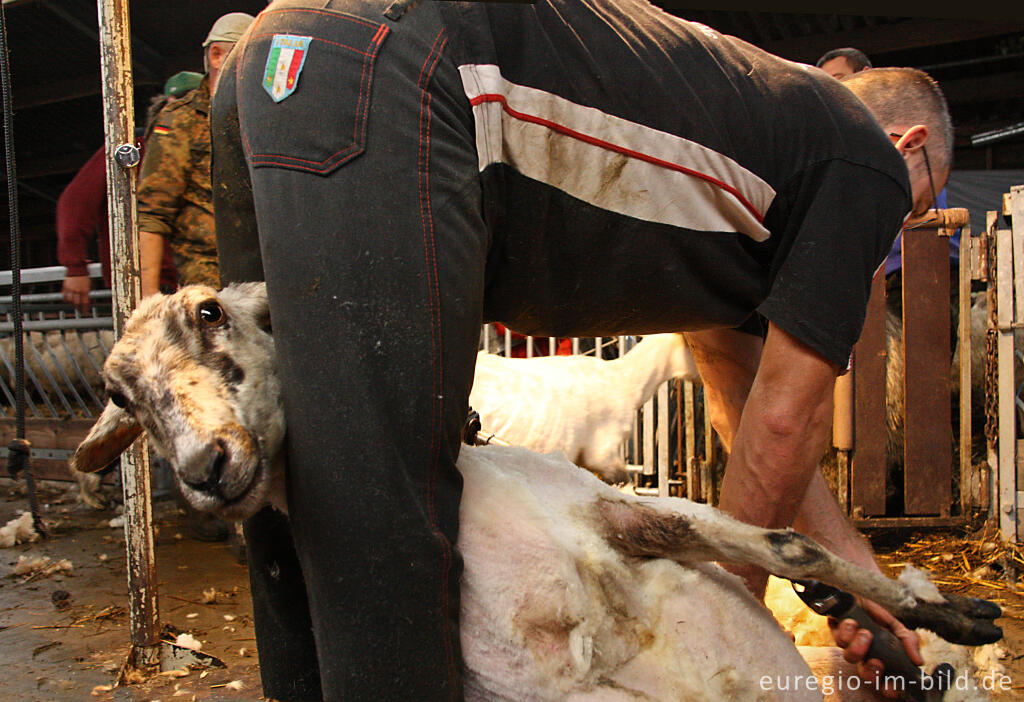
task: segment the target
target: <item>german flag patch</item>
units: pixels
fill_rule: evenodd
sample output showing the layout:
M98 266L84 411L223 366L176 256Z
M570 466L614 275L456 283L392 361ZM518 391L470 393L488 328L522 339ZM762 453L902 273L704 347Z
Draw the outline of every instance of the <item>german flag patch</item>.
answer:
M171 130L168 126L158 124L154 126L152 131L154 135L164 135L169 134Z

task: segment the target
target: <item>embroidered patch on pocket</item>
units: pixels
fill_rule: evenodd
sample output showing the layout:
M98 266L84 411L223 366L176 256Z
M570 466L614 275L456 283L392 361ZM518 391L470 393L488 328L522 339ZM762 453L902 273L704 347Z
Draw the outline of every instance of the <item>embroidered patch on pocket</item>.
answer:
M263 79L263 87L275 102L281 102L295 91L308 51L311 37L282 34L274 35L269 51Z

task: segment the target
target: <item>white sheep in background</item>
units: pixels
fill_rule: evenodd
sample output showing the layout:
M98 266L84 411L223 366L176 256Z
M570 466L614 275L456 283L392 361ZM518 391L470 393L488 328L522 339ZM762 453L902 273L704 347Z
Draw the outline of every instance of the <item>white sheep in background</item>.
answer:
M103 381L100 372L108 350L113 346L115 339L113 330L102 329L75 332L55 330L25 334L24 361L26 369L26 393L40 403L39 389L30 379L30 373L38 380L47 396L52 398L57 391L68 398L74 411L71 416L81 416L80 408L74 397L75 392L87 405L92 405L90 392L102 398ZM105 509L108 504L100 489L101 476L71 471L79 487L79 500L94 509ZM0 365L0 378L13 391L15 381L12 369L15 357L15 341L13 335L0 339L0 358L5 359ZM54 400L54 404L59 412L67 412L62 404ZM4 407L4 414L13 415L14 407ZM0 401L6 403L6 397L0 397Z
M467 700L633 701L646 700L823 700L811 685L794 692L765 689L763 680L783 676L808 680L811 672L786 634L737 579L709 561L752 562L784 577L817 579L877 601L909 625L927 627L952 640L982 644L1002 636L990 620L1000 613L992 603L939 594L930 584L898 582L843 561L792 530L765 530L735 521L711 507L676 498L641 498L625 495L557 455L540 455L517 447L464 448L457 464L464 478L458 545L465 563L460 604ZM114 458L145 428L156 448L170 461L185 496L195 507L237 520L252 514L270 499L283 507L281 450L284 427L263 285L246 283L217 292L206 286L188 286L172 296L155 296L141 302L103 368L111 401L72 460L82 470L97 470Z
M509 358L483 352L478 355L469 405L480 414L482 426L506 442L540 452L561 451L573 462L596 473L609 482L624 482L627 477L621 448L632 432L636 412L668 379L679 378L700 381L695 363L681 334L656 334L643 337L640 343L619 359L605 361L591 356L550 356L527 359Z

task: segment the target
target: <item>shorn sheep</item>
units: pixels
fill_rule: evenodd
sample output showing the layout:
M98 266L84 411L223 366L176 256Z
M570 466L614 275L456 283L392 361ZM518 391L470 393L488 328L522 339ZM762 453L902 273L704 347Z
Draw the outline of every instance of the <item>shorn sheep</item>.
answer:
M528 359L508 358L484 352L478 354L470 404L479 414L485 427L506 442L540 452L562 451L572 462L596 473L608 482L624 482L627 477L621 446L631 433L636 412L668 379L681 378L700 381L695 363L681 334L656 334L643 337L640 343L620 358L606 361L592 356L551 356Z
M910 577L896 581L845 562L792 530L765 530L734 521L713 508L676 498L641 498L625 495L556 454L540 455L519 447L464 447L457 464L464 478L458 547L464 557L461 621L467 700L821 700L823 695L791 640L739 580L710 561L755 563L782 577L816 579L878 601L911 627L926 627L953 641L974 646L999 639L1002 631L990 621L1001 613L992 603L941 594L931 584ZM72 459L79 470L100 470L144 430L171 464L186 498L196 507L233 520L246 517L269 501L284 510L281 448L285 430L264 286L253 282L217 291L200 285L142 301L103 367L110 402Z

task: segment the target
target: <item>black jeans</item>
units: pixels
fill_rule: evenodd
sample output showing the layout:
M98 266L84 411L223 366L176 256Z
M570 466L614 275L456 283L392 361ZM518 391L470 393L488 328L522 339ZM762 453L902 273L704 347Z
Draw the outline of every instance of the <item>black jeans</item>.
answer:
M461 698L458 587L462 564L455 550L461 482L455 463L472 380L481 318L488 239L482 216L471 110L453 62L445 55L446 35L434 4L423 2L396 21L383 17L386 2L284 2L265 10L222 71L212 110L215 210L223 282L266 278L287 422L288 496L294 554L285 523L266 510L248 523L247 535L261 544L249 556L264 693L273 698L420 702ZM262 85L274 36L315 37L291 95L275 103Z

